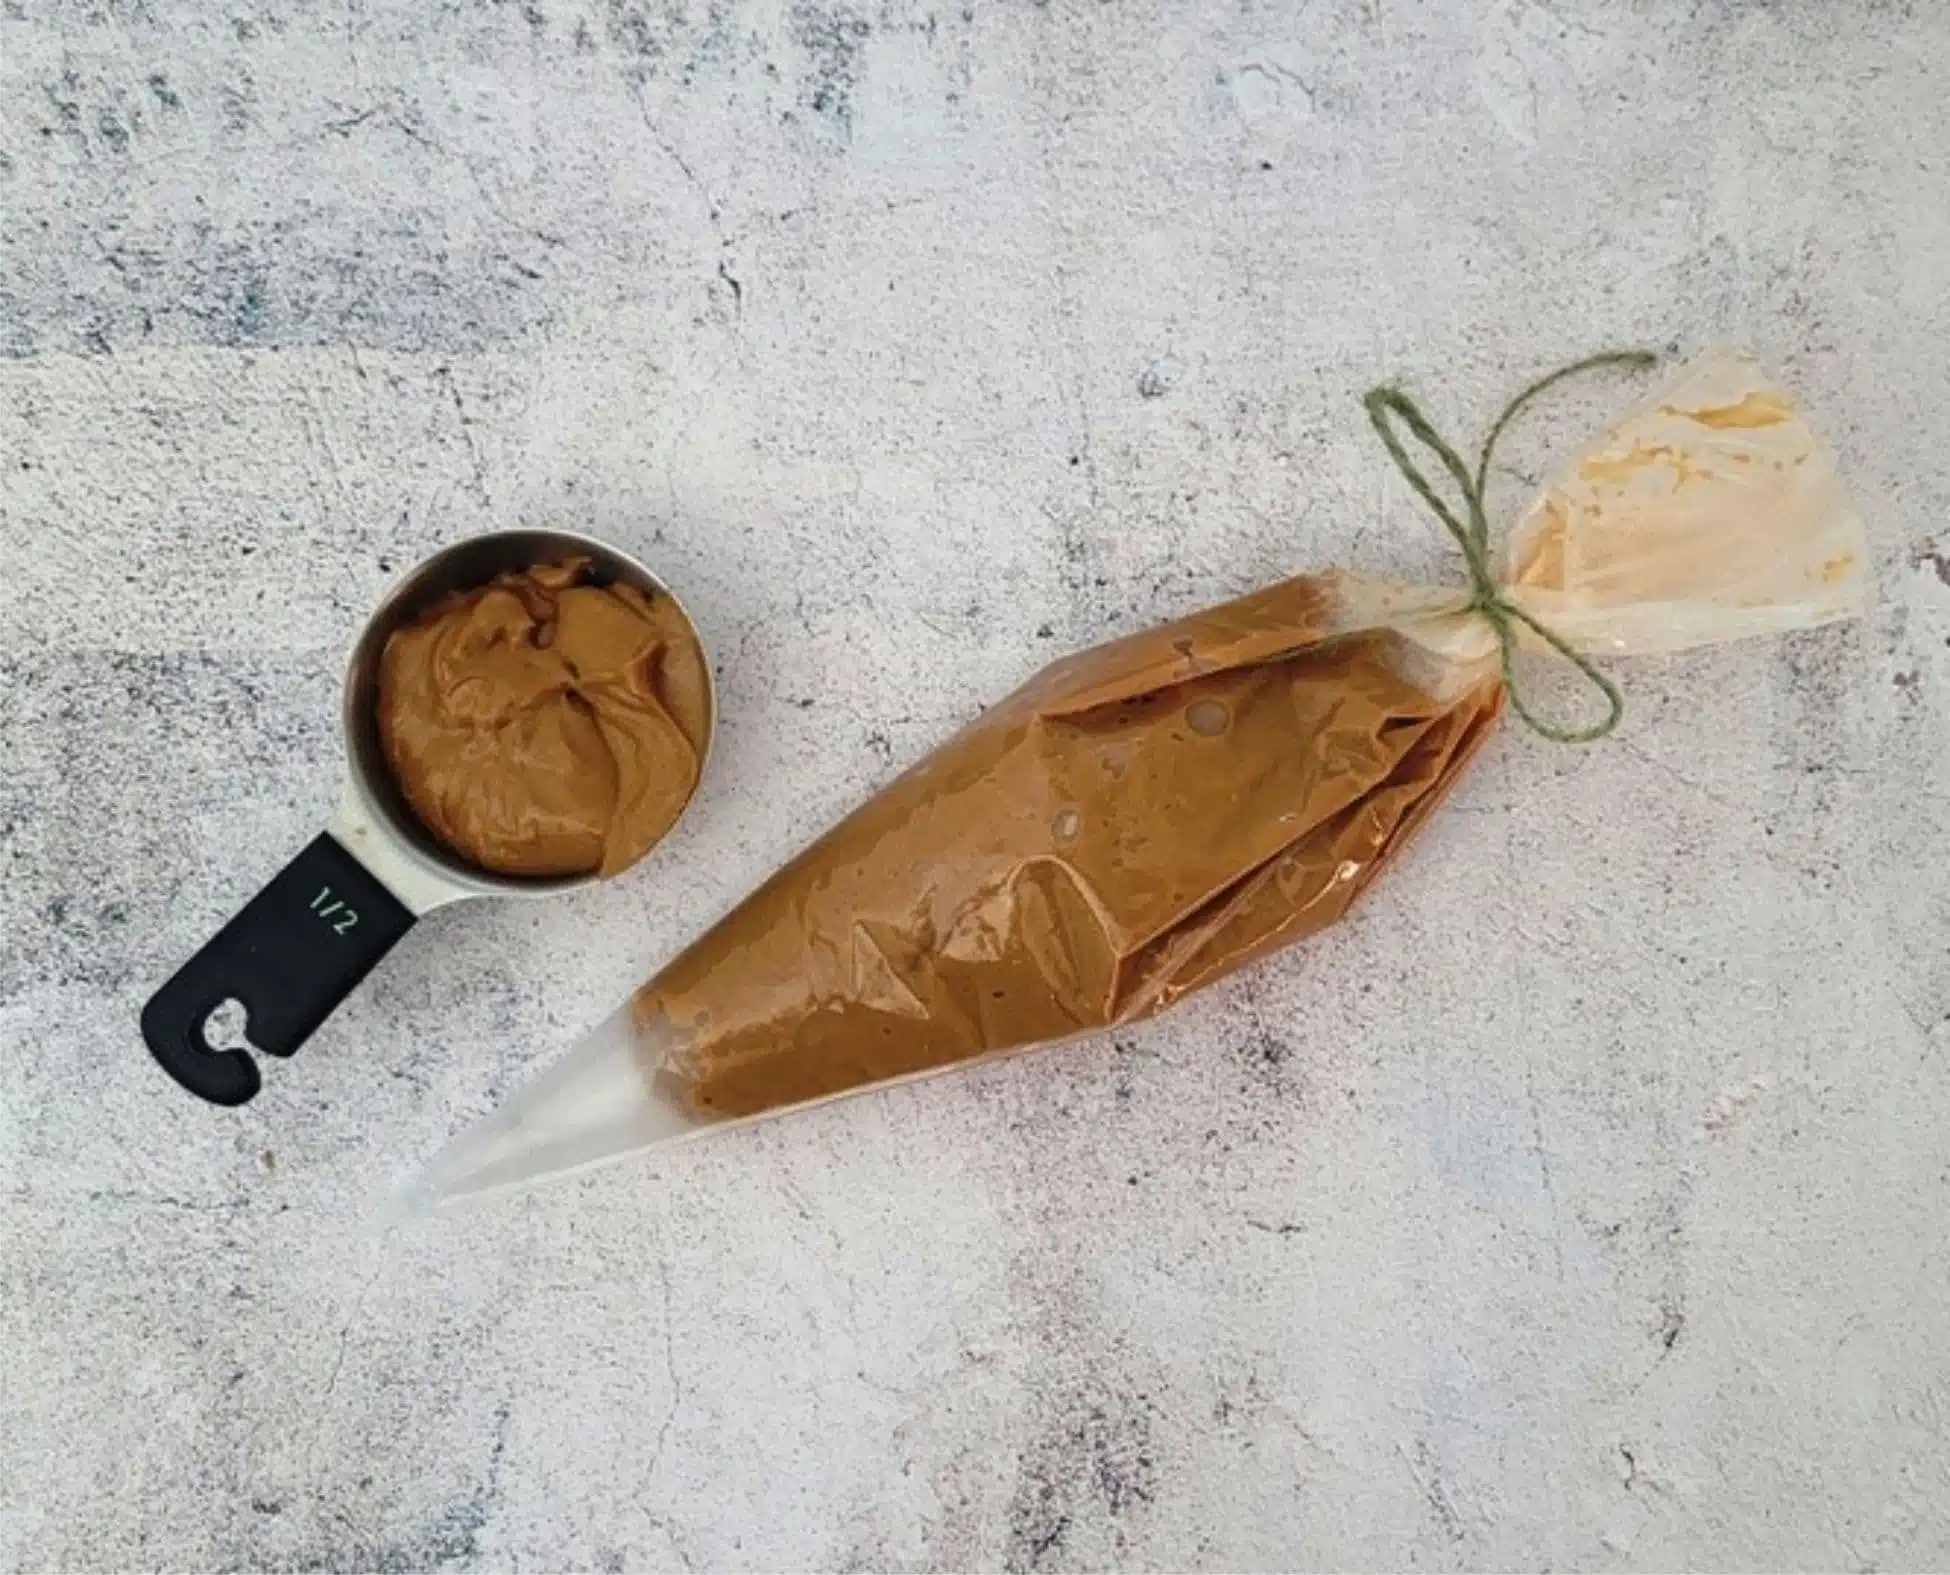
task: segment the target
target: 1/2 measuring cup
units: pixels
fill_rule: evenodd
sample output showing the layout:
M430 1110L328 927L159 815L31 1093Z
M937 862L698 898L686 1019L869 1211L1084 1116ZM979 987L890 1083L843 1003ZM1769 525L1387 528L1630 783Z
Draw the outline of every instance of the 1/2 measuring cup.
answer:
M391 634L445 595L485 584L504 572L581 557L600 580L628 584L684 610L669 588L642 563L606 544L572 532L533 529L490 533L466 539L427 558L395 587L368 621L352 651L344 686L342 721L348 759L346 782L328 828L307 846L148 1001L141 1014L142 1035L159 1064L182 1086L214 1104L238 1105L254 1097L262 1083L258 1065L244 1049L218 1049L209 1040L208 1023L213 1011L234 999L244 1008L250 1046L281 1058L291 1056L417 920L434 909L471 897L544 897L592 883L598 874L527 878L496 875L462 860L430 835L404 800L384 757L377 724L379 662ZM715 725L715 700L706 659L706 725L698 749L700 779Z

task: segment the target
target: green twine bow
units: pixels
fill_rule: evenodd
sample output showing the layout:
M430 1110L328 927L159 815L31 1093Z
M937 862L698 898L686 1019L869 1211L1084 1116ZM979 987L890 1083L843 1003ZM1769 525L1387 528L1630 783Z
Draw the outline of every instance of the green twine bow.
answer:
M1658 357L1644 350L1598 354L1562 368L1530 385L1508 404L1491 429L1473 476L1458 455L1435 431L1410 398L1395 388L1376 388L1366 396L1365 405L1371 421L1404 477L1452 535L1464 557L1474 591L1465 610L1481 614L1495 631L1500 650L1503 682L1513 710L1536 734L1559 743L1589 743L1607 736L1621 720L1624 704L1620 689L1597 665L1507 596L1491 569L1484 493L1495 444L1514 418L1535 398L1561 381L1595 368L1614 366L1642 369L1655 364ZM1538 717L1527 705L1514 674L1518 622L1569 661L1604 696L1608 712L1602 720L1584 727L1554 725ZM1462 494L1467 510L1467 523L1457 517L1409 455L1390 418L1398 418L1411 435L1437 456Z

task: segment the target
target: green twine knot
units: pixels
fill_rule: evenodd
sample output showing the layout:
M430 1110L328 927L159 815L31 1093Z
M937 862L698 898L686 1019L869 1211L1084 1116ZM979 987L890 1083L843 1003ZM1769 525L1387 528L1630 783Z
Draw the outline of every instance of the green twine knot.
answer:
M1365 405L1371 421L1404 477L1447 529L1464 556L1473 592L1465 610L1481 614L1495 631L1500 650L1503 682L1513 710L1535 733L1559 743L1589 743L1607 736L1621 720L1624 704L1620 689L1595 663L1505 595L1491 568L1484 494L1494 448L1505 429L1531 400L1564 379L1597 368L1615 366L1643 369L1656 363L1657 356L1644 350L1598 354L1562 368L1530 385L1508 404L1491 429L1473 476L1456 452L1435 431L1410 398L1395 388L1376 388L1366 396ZM1608 709L1603 719L1587 726L1558 726L1544 721L1528 707L1515 676L1515 657L1519 622L1566 659L1603 695ZM1390 418L1398 418L1411 434L1436 456L1459 488L1467 508L1467 523L1457 517L1409 455Z

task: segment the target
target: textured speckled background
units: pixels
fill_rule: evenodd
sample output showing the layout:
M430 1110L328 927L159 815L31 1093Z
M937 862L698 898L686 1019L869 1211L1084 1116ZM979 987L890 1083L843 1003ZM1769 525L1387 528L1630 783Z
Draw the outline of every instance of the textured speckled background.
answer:
M0 0L0 1197L0 1564L8 1568L1906 1567L1950 1563L1950 367L1950 10L1865 0L995 3ZM384 1240L360 1234L368 1196L506 1093L801 840L1048 655L1314 563L1441 573L1442 551L1363 426L1358 392L1399 373L1466 432L1523 376L1601 345L1726 337L1758 349L1798 390L1838 452L1875 543L1879 609L1861 626L1633 669L1624 735L1585 753L1503 736L1413 854L1343 929L1140 1031L852 1102ZM469 530L521 522L578 525L643 552L685 590L719 655L725 720L708 793L651 866L557 904L454 909L423 927L246 1111L199 1108L155 1071L134 1034L139 1001L322 821L335 786L338 664L367 607L414 557ZM1595 388L1537 422L1513 450L1503 500L1616 400Z

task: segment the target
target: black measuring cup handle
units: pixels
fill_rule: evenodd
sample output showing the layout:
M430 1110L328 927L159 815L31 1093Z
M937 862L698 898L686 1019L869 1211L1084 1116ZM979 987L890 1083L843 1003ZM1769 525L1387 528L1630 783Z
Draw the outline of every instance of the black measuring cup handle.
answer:
M207 1039L206 1020L227 999L240 1001L247 1015L246 1033L253 1047L281 1057L291 1056L412 925L416 916L329 833L311 842L146 1003L140 1018L144 1041L165 1070L184 1088L218 1105L240 1105L256 1095L262 1081L255 1061L243 1049L215 1049Z

